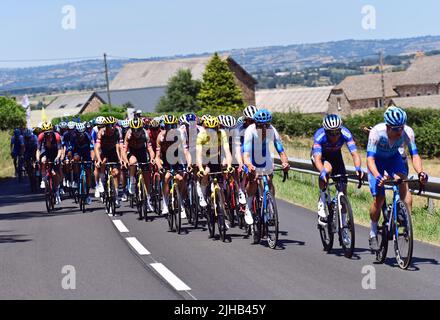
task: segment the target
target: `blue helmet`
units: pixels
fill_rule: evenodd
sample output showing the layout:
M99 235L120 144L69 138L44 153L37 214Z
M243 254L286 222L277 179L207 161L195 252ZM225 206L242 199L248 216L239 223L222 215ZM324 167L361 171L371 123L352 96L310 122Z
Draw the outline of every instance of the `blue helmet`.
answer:
M270 123L272 120L272 116L270 111L266 109L259 109L253 116L253 120L257 123Z
M406 124L407 118L406 112L400 108L392 106L388 107L384 114L384 120L387 125L394 126L402 126Z
M189 124L190 122L195 121L197 120L197 116L193 113L189 113L185 115L186 119L186 120Z
M244 121L244 116L242 116L237 119L236 127L241 127L243 125Z
M14 129L14 136L18 137L22 134L21 133L20 129Z

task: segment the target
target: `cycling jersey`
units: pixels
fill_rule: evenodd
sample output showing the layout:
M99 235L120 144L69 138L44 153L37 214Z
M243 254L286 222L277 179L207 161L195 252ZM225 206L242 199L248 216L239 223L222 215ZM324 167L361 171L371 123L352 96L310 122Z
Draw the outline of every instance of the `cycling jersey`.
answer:
M188 150L188 146L186 143L186 139L181 130L176 129L172 129L168 131L164 130L160 132L157 139L156 154L159 153L165 167L169 167L170 165L181 164L187 163L184 154L184 150Z
M157 138L161 130L160 128L154 129L151 128L147 130L147 131L150 141L152 145L153 151L156 152L157 144Z
M12 150L13 156L14 157L18 156L20 153L21 148L24 144L24 139L22 135L21 135L17 137L13 136L11 139L11 146L13 146Z
M149 136L146 130L142 128L141 134L138 136L134 135L132 129L129 129L125 137L124 147L128 154L128 158L129 160L132 156L136 157L136 160L141 163L149 163L149 158L148 147L151 147L151 144Z
M37 137L35 135L31 135L29 138L25 138L24 140L25 150L25 154L24 152L25 159L35 159L35 155L38 145Z
M212 163L221 164L222 148L229 148L228 136L225 130L221 129L217 131L212 129L203 129L198 133L196 143L196 147L202 148L203 161L207 163Z
M415 143L415 137L413 129L408 126L404 125L404 130L400 138L396 140L393 144L390 143L387 132L387 128L385 123L381 123L372 128L369 134L369 137L367 149L367 157L372 157L376 158L385 159L391 158L397 154L400 154L399 149L402 150L401 148L405 143L408 146L409 152L412 156L418 154L417 147Z
M62 137L62 145L65 146L67 151L71 151L73 147L73 145L72 143L75 137L76 133L74 130L69 130L65 132Z
M119 162L119 159L116 147L119 144L123 145L122 134L118 128L114 128L112 132L107 130L107 128L103 128L98 131L96 143L95 145L100 145L101 149L101 159L105 159L109 162Z
M284 152L284 148L281 141L278 131L271 125L266 130L266 135L263 141L262 130L257 129L255 124L251 124L245 131L244 142L244 152L249 153L251 160L252 164L261 172L270 173L273 171L273 160L269 148L269 143L273 143L275 148L278 153Z
M93 150L94 146L91 137L86 133L82 134L77 134L72 142L73 147L72 152L73 150L74 155L79 155L82 159L84 161L90 161L91 159L91 155L90 151Z
M61 138L59 134L55 132L51 132L48 136L43 132L38 136L37 145L37 149L40 150L40 158L46 156L49 161L54 161L58 153L58 151L62 149Z
M98 126L94 126L92 130L91 136L93 144L96 144L97 138L97 137L99 130Z
M351 132L345 127L341 127L341 134L336 142L337 143L331 143L323 127L317 130L314 136L314 142L313 146L312 151L313 156L320 154L325 154L332 153L340 151L343 145L346 144L348 149L350 153L356 152L357 150L356 145L354 141Z

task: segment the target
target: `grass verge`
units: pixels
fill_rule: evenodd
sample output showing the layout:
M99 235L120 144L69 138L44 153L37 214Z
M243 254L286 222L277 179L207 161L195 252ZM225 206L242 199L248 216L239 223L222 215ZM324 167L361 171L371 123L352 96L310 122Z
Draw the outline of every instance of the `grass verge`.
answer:
M318 182L317 177L306 174L302 174L291 171L289 174L289 178L283 185L281 173L276 173L274 183L276 190L276 196L281 199L301 206L316 212L319 193L318 190ZM432 244L440 245L440 207L440 201L436 201L435 206L437 209L430 214L426 207L427 199L415 196L413 198L413 206L412 217L415 239ZM356 224L359 224L368 227L370 226L369 209L372 199L369 189L365 186L358 190L354 184L349 184L348 190L348 194L353 211Z
M14 174L14 168L13 164L12 159L10 156L10 142L11 136L9 132L5 131L0 131L0 178L12 177Z

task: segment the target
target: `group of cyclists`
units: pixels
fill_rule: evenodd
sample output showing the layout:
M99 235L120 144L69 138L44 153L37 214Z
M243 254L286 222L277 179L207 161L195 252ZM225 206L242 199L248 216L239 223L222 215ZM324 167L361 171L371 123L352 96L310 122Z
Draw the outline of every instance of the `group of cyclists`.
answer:
M106 117L100 116L90 122L62 122L54 126L49 122L42 123L33 130L15 130L11 142L11 152L16 168L20 167L19 160L24 159L40 165L42 181L41 188L45 188L47 163L54 163L51 168L54 178L56 203L60 204L64 188L74 188L78 185L79 169L78 163L82 161L91 162L86 166L87 188L86 204L91 204L90 188L95 188L95 198L101 197L105 188L105 163L118 163L111 169L116 197L116 207L135 193L137 169L139 163L147 190L146 205L149 212L154 210L151 200L153 174L159 172L162 180L161 201L161 214L169 215L170 179L175 179L184 200L188 198L188 172L196 173L196 190L200 208L207 207L210 187L209 174L221 172L234 178L237 183L238 202L243 208L243 220L249 225L253 224L255 216L253 199L256 192L258 176L267 175L271 193L275 195L273 183L274 160L270 149L272 145L280 157L282 169L286 172L290 169L288 158L277 130L272 124L272 113L249 104L238 119L230 115L213 116L206 114L200 117L193 113L186 113L179 118L169 114L154 118L144 117L139 109L132 119L118 120L111 116ZM371 227L369 242L372 251L378 248L377 225L384 198L384 182L388 176L405 179L408 174L404 144L408 146L414 168L422 184L426 184L429 176L424 172L421 159L418 154L413 130L406 125L407 117L405 111L397 107L389 107L384 114L384 122L372 127L369 133L367 156L368 179L373 201L370 209ZM326 190L331 175L347 173L340 148L346 144L352 157L359 180L363 178L362 163L353 135L342 123L341 117L335 114L324 115L322 127L316 131L311 152L312 163L319 172L319 181L320 196L318 204L318 225L327 225ZM402 198L411 209L411 195L404 183L400 190ZM181 218L187 218L183 200L181 210ZM222 179L223 190L228 180Z

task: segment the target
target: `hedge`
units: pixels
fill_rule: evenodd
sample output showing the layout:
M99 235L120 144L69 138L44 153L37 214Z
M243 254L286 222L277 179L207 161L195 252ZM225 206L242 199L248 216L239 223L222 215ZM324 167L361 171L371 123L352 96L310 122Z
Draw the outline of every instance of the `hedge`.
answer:
M440 157L440 111L433 109L411 109L405 109L408 116L408 125L413 128L416 136L416 143L420 154L429 157ZM275 127L282 133L292 136L303 136L312 138L315 131L321 127L322 120L322 116L296 113L273 113L273 120ZM368 134L363 131L364 127L374 126L379 123L383 122L383 109L372 110L361 115L354 115L343 119L344 124L352 133L358 145L365 149L368 141Z

